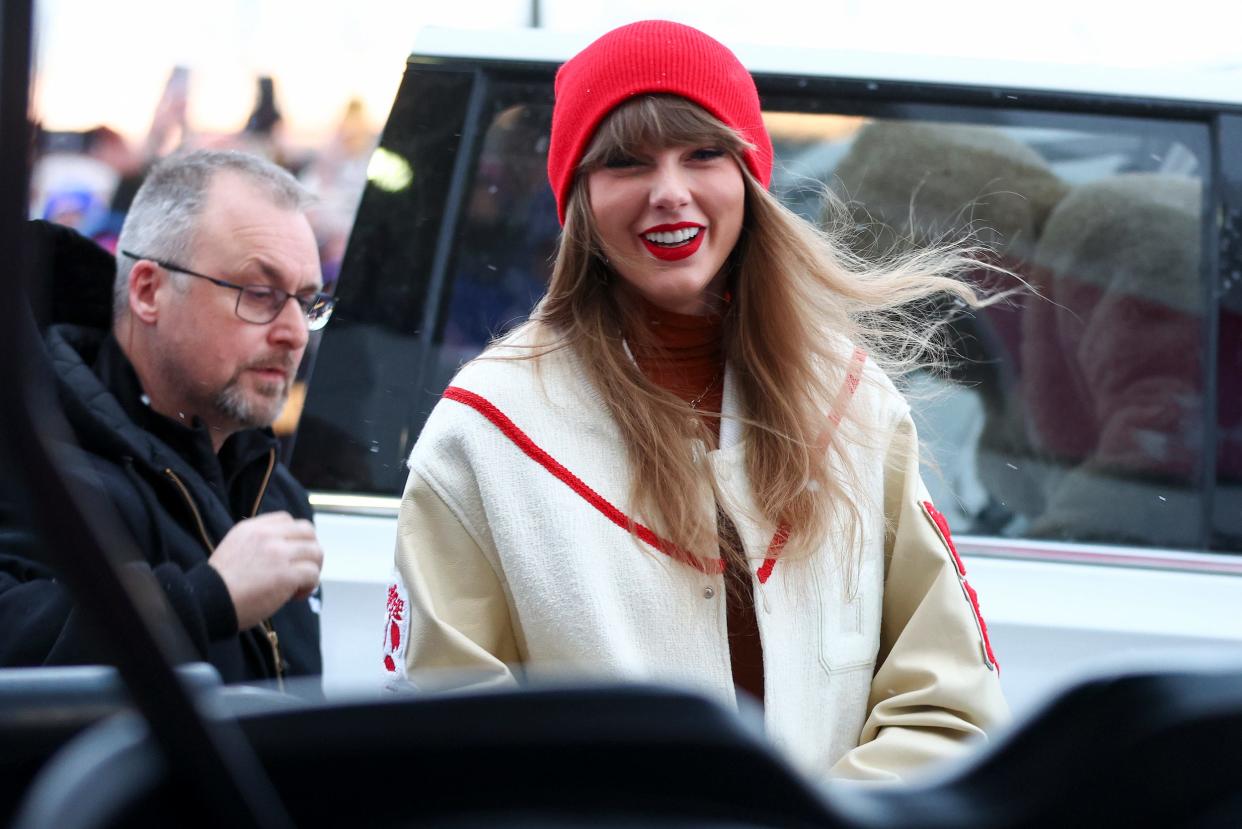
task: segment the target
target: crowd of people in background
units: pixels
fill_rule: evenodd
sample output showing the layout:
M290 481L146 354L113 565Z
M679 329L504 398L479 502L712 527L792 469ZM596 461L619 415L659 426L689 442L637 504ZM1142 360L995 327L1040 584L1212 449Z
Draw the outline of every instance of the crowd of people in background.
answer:
M365 185L368 161L378 133L359 99L347 101L334 133L318 147L295 147L288 138L288 125L279 106L276 82L269 76L256 78L256 99L249 117L234 133L207 133L195 131L187 116L189 70L175 66L153 111L150 128L142 141L136 144L106 124L82 131L55 131L39 128L35 140L30 209L30 216L70 227L114 253L117 235L134 195L151 165L172 152L199 149L238 149L269 159L295 175L317 199L309 214L319 247L324 277L329 291L335 282L358 201Z

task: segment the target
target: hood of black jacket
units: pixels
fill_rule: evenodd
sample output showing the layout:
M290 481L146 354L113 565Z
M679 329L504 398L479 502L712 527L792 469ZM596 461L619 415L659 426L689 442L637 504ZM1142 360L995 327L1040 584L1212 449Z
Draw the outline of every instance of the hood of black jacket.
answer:
M93 241L66 227L42 220L34 220L27 223L27 238L32 258L32 273L39 274L39 285L44 288L42 294L32 297L32 308L39 330L45 330L49 325L64 323L107 331L111 324L113 287L116 275L116 258Z

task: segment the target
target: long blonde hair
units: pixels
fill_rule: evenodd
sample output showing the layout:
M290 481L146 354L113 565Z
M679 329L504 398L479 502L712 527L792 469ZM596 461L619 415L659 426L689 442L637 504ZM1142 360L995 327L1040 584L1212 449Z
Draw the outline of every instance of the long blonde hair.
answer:
M739 161L745 183L745 216L739 241L726 265L733 297L723 315L723 349L735 373L745 435L745 462L759 518L789 531L781 555L801 558L819 546L838 520L849 538L858 536L864 507L851 498L858 476L844 452L845 429L836 429L824 447L830 404L846 377L856 345L892 375L903 373L936 353L925 301L940 293L974 304L976 293L956 275L979 265L967 250L925 250L877 265L854 257L839 236L817 229L784 207L753 178L739 157L745 145L739 135L698 106L679 97L647 95L623 103L604 120L579 165L548 291L528 324L543 329L557 345L574 349L619 427L631 467L631 501L645 522L667 539L707 560L718 557L717 517L702 508L714 480L693 439L712 441L712 434L684 401L646 378L625 348L627 342L653 347L646 324L605 257L586 193L585 174L615 157L643 148L692 145L721 147ZM870 424L855 416L850 440L865 439ZM723 553L743 565L745 553L725 543Z

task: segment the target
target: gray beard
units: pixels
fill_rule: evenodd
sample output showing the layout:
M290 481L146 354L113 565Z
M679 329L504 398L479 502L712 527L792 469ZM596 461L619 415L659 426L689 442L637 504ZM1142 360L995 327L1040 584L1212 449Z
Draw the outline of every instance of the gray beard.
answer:
M221 414L242 428L263 428L269 426L275 420L288 396L290 381L281 384L275 395L261 395L258 400L247 397L240 385L240 371L217 394L214 401L214 408Z

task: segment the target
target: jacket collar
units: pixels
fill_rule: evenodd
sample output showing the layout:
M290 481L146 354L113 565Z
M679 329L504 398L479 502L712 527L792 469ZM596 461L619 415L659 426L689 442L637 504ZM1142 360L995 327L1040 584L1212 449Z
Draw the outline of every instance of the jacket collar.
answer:
M168 467L183 475L190 470L226 490L240 470L269 453L277 441L269 428L238 431L226 441L217 457L205 427L197 418L188 426L157 413L144 403L144 394L135 370L110 332L70 325L54 325L47 331L47 342L54 369L61 383L62 401L76 429L89 432L93 443L115 455L131 457L158 471Z

